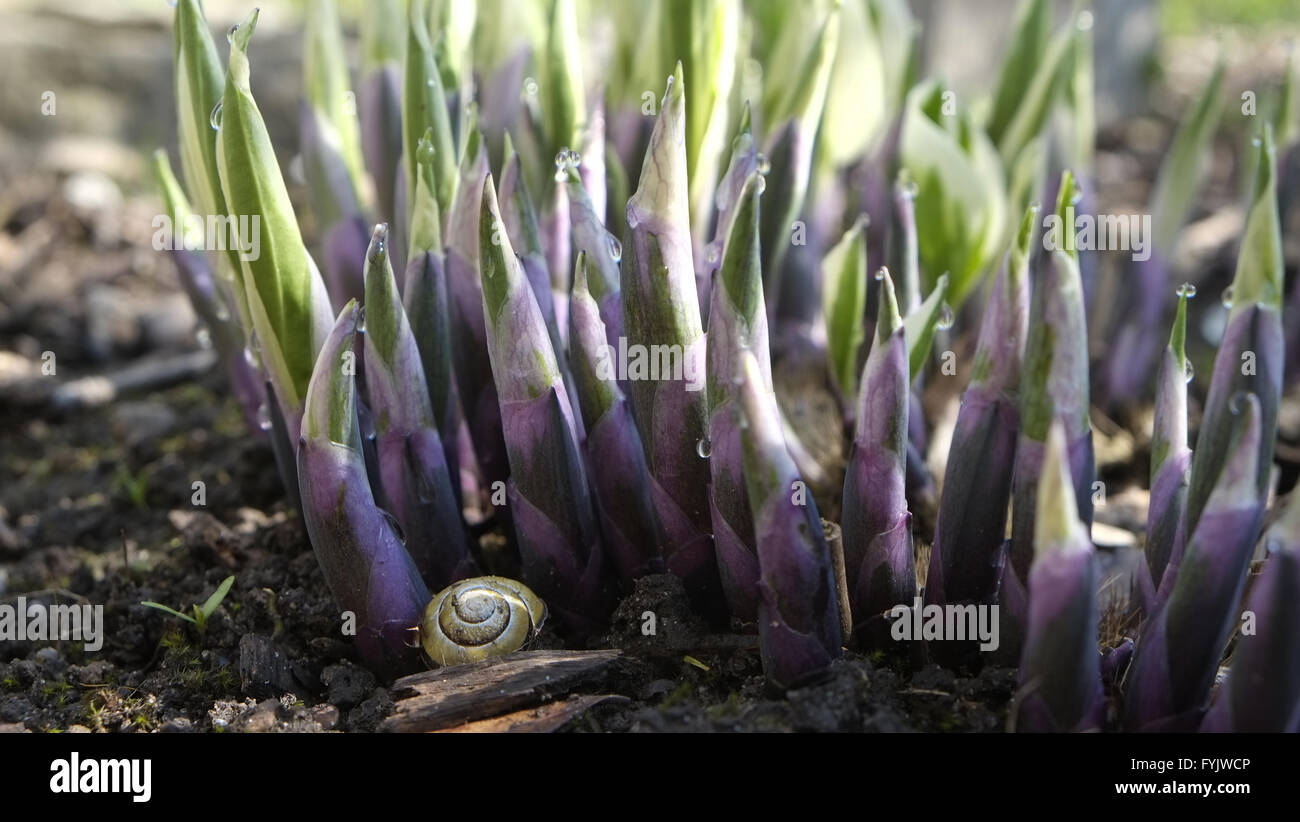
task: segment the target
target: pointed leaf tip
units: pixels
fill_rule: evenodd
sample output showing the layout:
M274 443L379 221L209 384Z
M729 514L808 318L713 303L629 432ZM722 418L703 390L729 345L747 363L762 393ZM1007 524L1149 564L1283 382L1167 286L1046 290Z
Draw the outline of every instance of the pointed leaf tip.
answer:
M880 283L880 294L876 327L877 331L877 339L883 342L902 324L891 274L886 267L881 267L875 274L876 281Z
M1068 449L1063 426L1059 420L1054 420L1048 432L1038 490L1034 540L1035 554L1039 556L1048 551L1067 549L1087 540L1078 517L1076 501L1070 470Z

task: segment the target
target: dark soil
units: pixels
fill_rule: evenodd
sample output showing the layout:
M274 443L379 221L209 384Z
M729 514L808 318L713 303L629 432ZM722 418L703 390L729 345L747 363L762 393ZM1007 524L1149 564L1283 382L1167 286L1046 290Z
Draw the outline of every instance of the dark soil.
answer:
M298 516L284 501L269 445L249 435L215 372L197 383L162 390L122 403L53 419L34 419L11 408L0 419L0 507L18 513L0 550L4 603L17 599L104 604L103 649L87 653L79 642L5 642L0 670L0 724L10 729L131 732L372 730L393 708L387 690L356 663ZM672 577L649 577L618 608L602 647L623 647L626 652L605 684L632 701L596 709L569 726L574 730L947 730L1001 730L1014 686L1014 672L994 667L964 678L933 665L912 672L894 663L851 654L834 666L828 679L779 697L765 692L755 636L703 632ZM203 601L231 573L235 584L200 636L194 626L140 603L153 600L181 610ZM657 613L656 637L643 636L641 614L648 609ZM191 505L192 481L206 482L207 507ZM548 630L538 644L560 644Z

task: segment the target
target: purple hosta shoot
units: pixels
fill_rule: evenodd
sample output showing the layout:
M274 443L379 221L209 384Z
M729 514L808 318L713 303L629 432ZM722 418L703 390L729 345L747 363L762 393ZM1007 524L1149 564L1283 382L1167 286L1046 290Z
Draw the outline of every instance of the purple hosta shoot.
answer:
M1195 286L1185 284L1178 289L1178 306L1169 342L1164 351L1157 377L1150 469L1150 497L1146 532L1145 559L1153 588L1159 589L1167 567L1173 558L1180 554L1185 536L1184 532L1189 470L1192 454L1188 446L1187 395L1190 368L1185 349L1187 300L1196 294Z
M231 49L225 90L219 110L214 112L213 121L218 127L217 163L227 206L231 214L248 215L250 226L257 222L258 253L239 255L253 330L260 344L262 364L279 403L290 442L297 442L305 397L317 354L331 328L331 313L324 283L304 244L265 124L250 91L247 48L258 19L256 10L230 34Z
M822 260L823 278L823 314L826 326L827 350L831 373L842 397L856 397L859 356L864 337L862 317L866 305L867 285L867 252L865 232L868 221L865 215L857 220Z
M1019 669L1017 697L1012 720L1018 732L1086 731L1100 728L1104 707L1098 644L1099 617L1096 593L1100 575L1098 563L1086 524L1079 519L1063 426L1059 420L1052 422L1045 447L1034 521L1034 557L1028 577L1028 622Z
M709 475L705 404L705 344L694 276L687 194L684 85L680 65L668 84L645 157L637 191L627 203L627 235L624 241L621 273L624 331L628 345L643 346L645 351L667 351L681 369L628 380L628 389L650 469L652 491L664 530L666 568L680 577L696 605L718 613L722 604L712 541L707 490Z
M770 164L769 184L772 188L769 200L774 206L765 210L762 221L761 242L764 255L763 270L768 312L773 316L781 289L782 267L806 198L812 174L813 154L818 126L821 120L837 50L840 10L837 4L828 12L815 41L794 75L797 81L786 87L783 94L774 99L768 111L773 118L767 152Z
M1119 314L1122 324L1115 332L1110 351L1124 353L1112 356L1105 365L1106 398L1110 403L1132 402L1149 386L1151 367L1158 357L1159 334L1163 324L1169 284L1168 263L1176 249L1178 236L1205 177L1206 160L1220 116L1225 64L1220 53L1208 79L1181 122L1159 170L1148 205L1152 220L1149 257L1132 263L1134 287L1125 291L1131 297L1121 305L1108 309Z
M753 353L741 354L739 413L747 493L750 500L760 569L758 617L761 660L768 683L779 689L794 687L820 675L841 655L843 638L831 554L812 496L799 494L802 482L783 438L774 395L765 387L763 374Z
M771 166L760 166L760 159L752 132L750 105L746 103L742 110L736 137L732 140L730 161L713 194L713 205L716 210L716 219L712 241L702 248L696 246L696 269L697 289L704 322L707 329L712 284L722 263L722 252L736 211L739 205L741 191L752 172L766 174ZM766 163L766 157L761 162Z
M457 391L481 476L489 488L497 482L503 482L509 472L502 430L501 412L494 380L483 313L483 293L479 270L480 249L479 238L481 197L488 174L488 159L482 133L477 126L475 110L471 107L451 211L447 218L446 267L452 353Z
M582 68L583 44L580 38L574 0L550 0L549 17L543 52L538 62L541 76L539 82L543 105L542 122L545 139L544 151L550 155L555 155L576 144L587 117L585 88ZM565 259L559 276L567 278L569 271L569 260Z
M737 59L743 40L743 10L741 0L719 0L705 4L679 0L660 5L661 67L681 59L687 84L686 149L690 181L689 194L696 251L702 249L708 229L720 170L729 137L733 101L743 95L732 95L738 84L741 61ZM700 294L702 308L708 305L706 290ZM697 272L704 270L697 257ZM707 285L707 279L699 278L699 282Z
M570 203L566 183L572 169L579 166L581 159L579 153L565 147L556 156L550 209L542 221L545 257L550 275L551 295L557 322L562 338L566 335L568 326L567 317L572 259L572 243L570 221Z
M646 574L664 572L660 531L650 493L644 449L632 413L614 373L612 352L598 306L590 290L590 280L597 276L591 257L579 251L570 303L569 361L586 433L584 453L589 480L594 492L604 547L625 591L631 589L633 580Z
M1255 491L1262 503L1266 496L1276 436L1277 414L1281 391L1284 349L1281 315L1283 287L1283 261L1276 189L1276 155L1270 125L1259 140L1254 190L1239 253L1234 280L1223 298L1231 307L1216 358L1192 462L1187 504L1187 533L1193 533L1213 487L1230 456L1232 400L1242 390L1256 395L1261 413L1262 434L1258 442L1259 450Z
M336 311L349 299L361 299L364 292L363 271L369 231L363 215L362 196L365 184L359 127L351 91L337 7L332 0L325 1L308 16L303 56L304 100L300 107L300 142L304 175L310 188L313 212L322 228L321 248L323 274Z
M177 267L178 277L202 325L201 335L216 350L249 430L260 435L262 422L258 410L266 400L260 373L244 354L244 333L227 304L227 299L202 251L203 243L202 231L189 230L197 227L191 219L192 212L183 192L173 173L165 151L159 148L154 155L154 171L173 230L184 232L180 243L169 238L167 243Z
M340 610L355 616L357 650L365 665L387 680L423 668L418 649L409 643L409 629L418 624L430 594L389 516L376 505L368 480L357 427L354 341L360 316L355 301L346 304L322 349L306 397L297 458L301 487L303 519L322 572Z
M927 581L927 599L933 603L992 602L997 590L999 557L1004 543L1020 419L1018 395L1030 307L1029 273L1038 207L1030 207L1024 216L1017 237L989 297L979 335L970 382L961 402L947 463Z
M546 256L539 224L527 186L520 160L508 134L505 141L505 158L499 187L502 219L513 248L517 249L520 263L540 309L550 337L553 349L559 357L566 349L564 338L568 331L560 325L561 319L556 310L562 304L567 312L568 293L553 292L553 279L550 273L550 263ZM568 389L571 406L577 407L578 403L575 386L570 376L567 362L561 355L559 365L564 383ZM581 416L575 418L579 438L584 434ZM566 237L568 232L566 216Z
M1281 520L1266 532L1264 540L1270 550L1261 573L1254 578L1245 606L1228 677L1219 688L1217 696L1199 730L1214 732L1300 732L1300 648L1295 640L1300 631L1300 495L1293 492L1287 503Z
M480 257L484 317L509 463L508 500L523 565L524 582L540 594L569 630L580 636L600 628L612 605L602 567L602 555L590 489L580 453L574 414L545 322L502 221L490 174L484 181L481 204Z
M738 197L719 275L712 289L708 355L709 459L710 477L709 499L716 553L722 588L732 615L748 623L756 619L759 597L759 566L753 517L746 487L739 407L741 388L738 380L742 358L753 355L763 391L772 393L767 317L764 302L759 240L760 198L764 188L764 178L753 170Z
M1180 565L1170 565L1165 573L1174 577L1168 597L1142 627L1132 665L1126 675L1124 704L1125 724L1131 730L1194 730L1197 726L1225 647L1238 620L1238 609L1265 507L1256 486L1262 428L1261 404L1256 396L1242 392L1229 401L1234 431L1223 466L1203 511L1190 535Z
M211 216L225 218L229 216L218 170L217 150L218 132L212 127L213 113L221 105L225 84L225 75L200 0L180 0L176 4L174 31L174 62L176 77L177 126L181 176L199 214L206 220ZM214 269L228 313L235 314L245 334L252 328L238 250L235 244L227 244L226 254L215 261ZM173 230L179 229L173 218Z
M433 414L418 346L397 291L387 248L388 228L382 223L375 228L367 255L365 277L366 291L364 360L369 407L374 419L380 486L387 506L405 533L407 548L430 589L441 589L452 581L472 575L477 571L470 557L456 490Z
M1033 555L1035 503L1047 433L1053 419L1062 421L1080 517L1089 528L1092 520L1094 461L1089 405L1088 349L1082 290L1077 259L1070 251L1052 251L1044 270L1033 284L1030 315L1020 387L1020 431L1014 468L1011 561L1021 583L1026 581ZM1076 190L1070 171L1062 175L1056 215L1060 226L1069 226L1065 219Z
M442 76L436 63L427 25L429 16L427 0L413 0L410 5L410 17L407 29L402 115L404 148L403 171L408 204L415 204L414 193L422 160L417 155L422 137L429 138L433 151L428 161L431 166L434 197L440 213L446 213L450 206L456 182L455 143Z
M594 196L590 196L583 177L589 166L589 154L576 170L570 165L565 168L572 249L577 254L586 254L587 287L591 297L596 301L609 345L617 349L623 326L622 305L620 290L620 265L622 258L622 245L618 238L604 227L602 220L603 210L597 207Z
M578 169L582 185L589 200L591 211L599 223L603 223L606 216L607 194L606 147L604 100L598 96L591 101L586 127L583 131L580 148L581 162ZM568 194L570 205L570 220L575 227L581 219L574 216L576 196L571 185ZM575 239L574 255L585 249L577 248Z
M906 497L907 422L910 384L905 331L888 271L883 268L876 276L881 289L875 337L860 379L856 431L849 456L843 496L842 525L846 577L852 606L855 641L862 645L881 647L890 642L886 614L897 604L912 605L916 590L911 517Z
M417 174L409 237L409 253L403 288L403 306L419 351L435 426L439 433L448 469L459 502L461 502L461 448L459 437L463 422L456 392L452 361L450 306L448 302L445 255L441 234L441 214L435 197L432 158L435 150L430 129L417 146Z
M361 81L358 96L363 162L375 188L376 205L383 218L392 221L397 220L397 190L402 171L403 126L402 113L403 58L406 15L400 0L378 0L368 5L361 19L362 40Z

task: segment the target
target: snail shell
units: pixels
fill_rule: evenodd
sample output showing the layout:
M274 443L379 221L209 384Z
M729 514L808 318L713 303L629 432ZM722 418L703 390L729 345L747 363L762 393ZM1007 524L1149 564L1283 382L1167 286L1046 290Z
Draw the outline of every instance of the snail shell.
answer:
M546 617L546 605L530 589L515 580L496 576L482 576L456 582L436 594L425 608L418 630L421 644L425 652L434 663L443 666L475 661L509 653L519 649L539 631Z

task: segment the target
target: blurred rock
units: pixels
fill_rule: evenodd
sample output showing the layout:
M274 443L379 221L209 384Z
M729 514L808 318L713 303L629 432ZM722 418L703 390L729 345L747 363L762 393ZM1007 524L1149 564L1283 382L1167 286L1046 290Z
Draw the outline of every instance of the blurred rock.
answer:
M177 414L169 406L152 402L122 402L114 407L110 423L114 437L133 448L145 442L163 438L171 432L177 422Z

